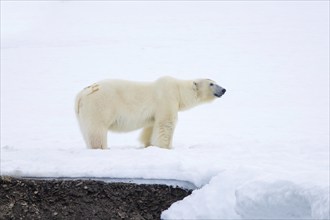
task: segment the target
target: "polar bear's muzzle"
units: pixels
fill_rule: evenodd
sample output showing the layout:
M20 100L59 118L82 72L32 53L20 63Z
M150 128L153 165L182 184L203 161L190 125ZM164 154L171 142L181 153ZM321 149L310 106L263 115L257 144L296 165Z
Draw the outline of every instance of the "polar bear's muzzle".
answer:
M213 87L214 96L218 97L219 98L223 95L224 95L226 91L227 90L215 84L211 87Z

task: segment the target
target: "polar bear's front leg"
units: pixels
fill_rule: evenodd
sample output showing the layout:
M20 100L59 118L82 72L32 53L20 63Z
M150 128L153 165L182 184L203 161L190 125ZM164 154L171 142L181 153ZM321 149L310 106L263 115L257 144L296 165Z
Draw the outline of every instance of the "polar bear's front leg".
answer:
M171 148L172 144L173 135L176 123L176 116L174 117L170 117L166 119L160 120L158 121L156 120L152 134L151 143L151 145L169 149Z
M146 147L151 146L151 141L153 129L153 126L149 126L151 127L145 127L142 132L140 136L140 140L144 145Z

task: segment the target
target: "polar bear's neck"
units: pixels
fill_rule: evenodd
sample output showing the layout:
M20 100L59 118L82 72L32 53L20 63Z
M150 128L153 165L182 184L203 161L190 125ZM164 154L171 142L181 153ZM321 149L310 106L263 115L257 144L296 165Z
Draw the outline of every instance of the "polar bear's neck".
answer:
M182 83L179 87L180 100L179 103L179 110L182 111L192 108L199 104L198 97L198 93L194 85L194 82L191 80L183 82Z

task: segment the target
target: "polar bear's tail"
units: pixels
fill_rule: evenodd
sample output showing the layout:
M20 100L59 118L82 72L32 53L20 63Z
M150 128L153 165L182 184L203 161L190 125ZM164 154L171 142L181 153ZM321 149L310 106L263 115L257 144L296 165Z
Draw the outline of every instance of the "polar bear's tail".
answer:
M74 107L77 118L78 117L80 112L81 104L82 97L81 95L81 91L76 97L75 101L75 105Z

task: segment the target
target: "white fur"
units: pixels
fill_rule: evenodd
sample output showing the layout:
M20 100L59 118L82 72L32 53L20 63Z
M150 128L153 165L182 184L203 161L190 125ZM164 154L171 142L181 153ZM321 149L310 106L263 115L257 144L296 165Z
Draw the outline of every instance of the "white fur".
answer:
M107 148L107 131L122 132L127 132L143 128L140 140L146 147L151 145L166 148L170 148L177 118L178 111L186 110L204 102L210 101L214 99L214 95L208 85L211 80L181 80L170 77L163 77L154 82L137 82L122 80L104 80L94 84L82 90L76 97L75 108L81 131L88 147L95 149L103 149Z

